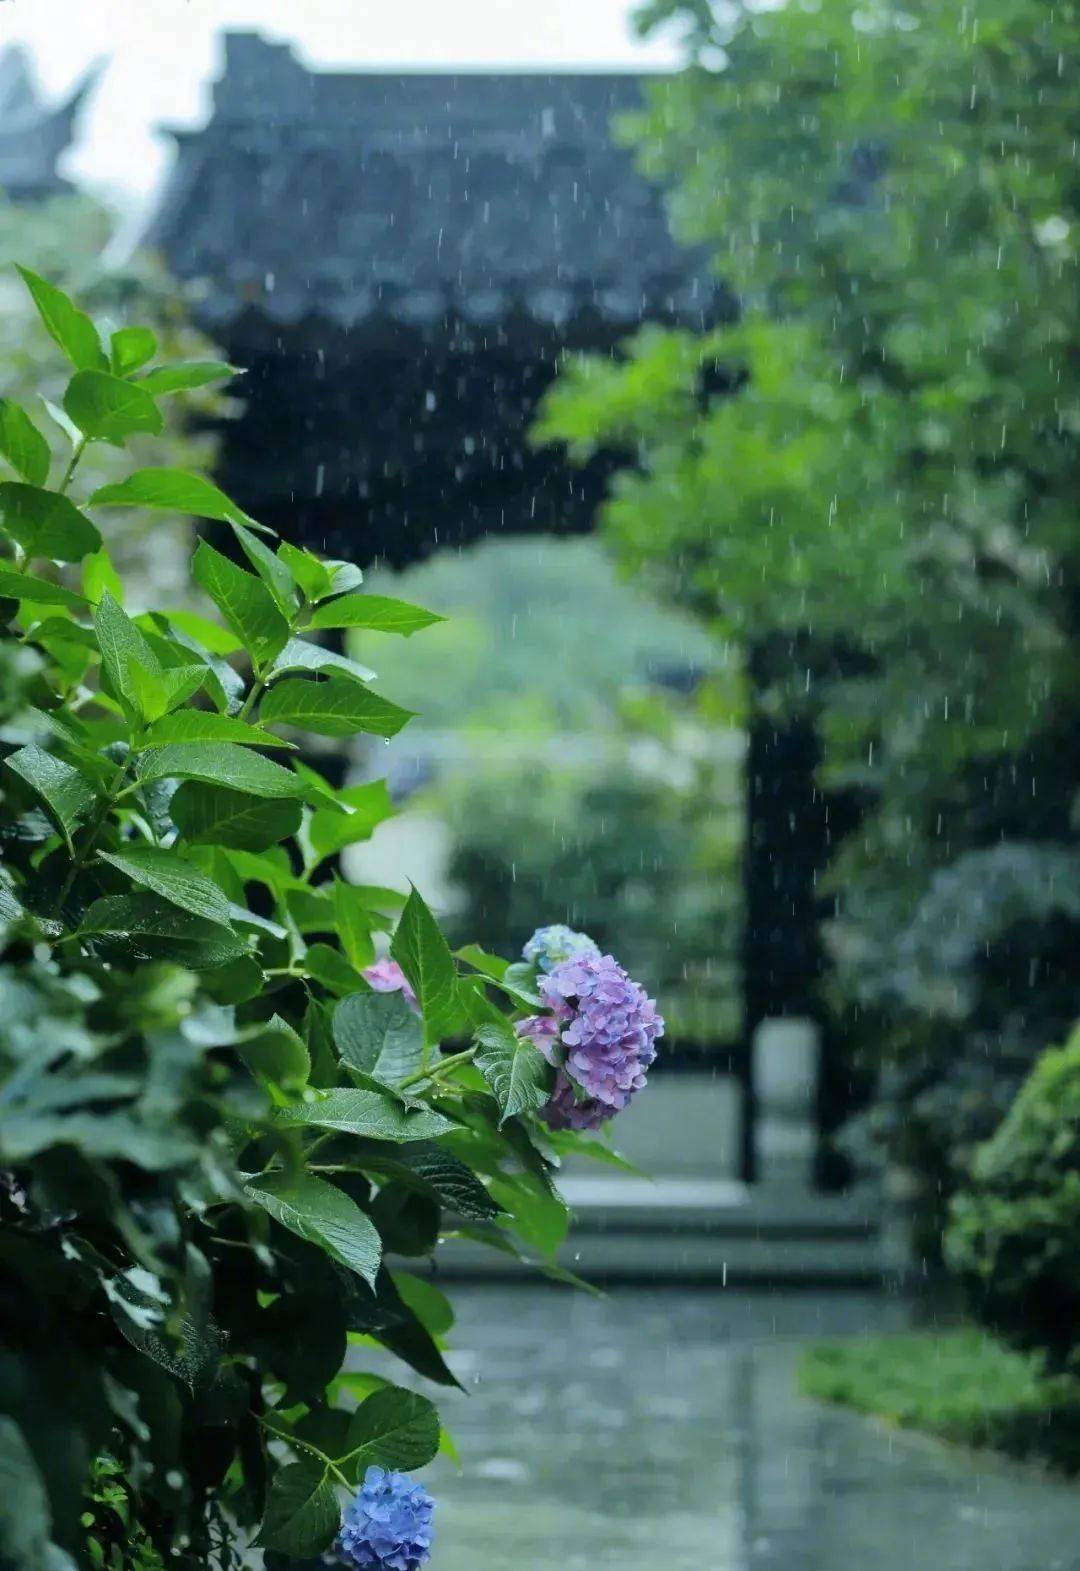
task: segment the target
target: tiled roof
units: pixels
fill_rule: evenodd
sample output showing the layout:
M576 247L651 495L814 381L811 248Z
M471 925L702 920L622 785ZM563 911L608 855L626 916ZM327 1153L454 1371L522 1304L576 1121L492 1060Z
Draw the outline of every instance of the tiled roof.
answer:
M668 230L662 197L610 136L611 117L641 103L641 78L625 75L327 73L307 71L287 49L248 33L227 38L226 71L216 90L213 116L203 131L177 134L177 164L150 234L178 275L208 280L207 318L222 324L252 305L282 324L315 315L349 326L378 315L423 328L455 318L483 327L520 313L556 328L586 312L627 327L658 315L697 324L712 315L717 288L701 255L677 246Z

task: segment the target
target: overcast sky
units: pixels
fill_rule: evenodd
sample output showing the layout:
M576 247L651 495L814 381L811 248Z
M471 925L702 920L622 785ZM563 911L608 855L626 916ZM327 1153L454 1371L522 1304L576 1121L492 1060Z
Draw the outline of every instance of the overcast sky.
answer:
M30 47L41 83L50 96L63 94L95 58L104 58L107 67L81 123L80 144L65 167L71 177L145 201L156 185L168 156L168 144L154 134L155 123L197 124L207 113L209 85L220 68L220 34L227 28L257 28L270 37L294 41L302 58L313 65L402 66L421 69L454 66L541 68L656 68L675 60L673 41L638 42L629 23L635 0L0 0L0 44L19 41Z

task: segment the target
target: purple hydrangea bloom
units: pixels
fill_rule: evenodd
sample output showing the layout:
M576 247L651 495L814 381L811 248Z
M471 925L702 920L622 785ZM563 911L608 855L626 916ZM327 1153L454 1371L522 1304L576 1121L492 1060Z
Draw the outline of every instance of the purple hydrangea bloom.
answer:
M654 1003L611 956L586 955L564 962L538 981L539 992L551 1009L566 1057L545 1115L557 1127L593 1128L627 1106L632 1096L646 1084L646 1071L656 1057L655 1043L665 1028ZM532 1022L524 1022L531 1038L537 1041ZM554 1061L549 1038L548 1061ZM584 1092L584 1102L574 1091Z
M599 956L601 950L587 934L577 932L562 924L556 924L538 928L524 946L523 957L528 963L537 965L540 971L549 973L558 965L572 958L588 955Z
M431 1525L434 1502L424 1487L403 1473L372 1466L367 1469L363 1483L345 1513L342 1527L334 1547L338 1560L355 1571L415 1571L428 1561L433 1537Z
M366 968L361 973L372 989L378 992L388 992L401 991L411 1007L417 1008L417 997L412 987L398 963L388 958L382 958Z

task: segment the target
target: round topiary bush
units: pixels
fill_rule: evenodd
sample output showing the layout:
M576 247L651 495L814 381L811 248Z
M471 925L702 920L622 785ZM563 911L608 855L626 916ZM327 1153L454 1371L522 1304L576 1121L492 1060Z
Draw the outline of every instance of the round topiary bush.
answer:
M996 1133L976 1153L969 1186L954 1200L945 1241L946 1260L962 1281L976 1314L987 1326L1018 1346L1041 1351L1052 1368L1080 1367L1080 1026L1064 1047L1043 1054Z

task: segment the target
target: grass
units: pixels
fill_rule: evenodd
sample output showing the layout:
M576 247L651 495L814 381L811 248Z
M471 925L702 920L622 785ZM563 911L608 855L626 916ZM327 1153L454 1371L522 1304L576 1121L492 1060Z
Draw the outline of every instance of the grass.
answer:
M851 1407L894 1426L919 1430L949 1442L999 1451L1012 1457L1042 1462L1070 1473L1080 1473L1080 1381L1045 1375L1035 1358L1012 1350L976 1329L960 1329L935 1334L913 1333L852 1340L810 1348L799 1370L800 1387L810 1397Z

